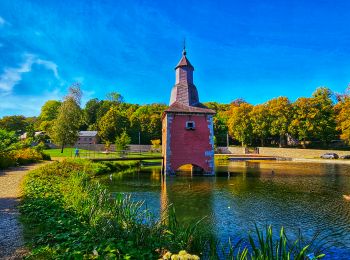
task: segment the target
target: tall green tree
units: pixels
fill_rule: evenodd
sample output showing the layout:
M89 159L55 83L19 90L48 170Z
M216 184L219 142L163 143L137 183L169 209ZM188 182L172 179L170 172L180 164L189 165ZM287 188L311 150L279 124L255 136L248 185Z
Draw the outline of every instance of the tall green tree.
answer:
M336 124L336 117L334 109L333 95L332 91L328 88L324 87L320 87L312 94L312 99L316 107L317 113L315 117L315 131L314 136L319 140L325 145L329 143L337 137Z
M289 129L290 133L301 141L304 149L306 145L306 140L310 139L314 136L316 124L317 113L318 113L317 109L316 104L311 98L298 98L293 105L293 117Z
M278 137L279 141L279 146L281 147L285 145L285 137L288 132L288 128L290 124L291 120L292 112L292 105L287 97L279 97L271 100L267 102L268 115L268 119L270 122L270 132L271 136Z
M141 106L133 113L130 119L132 127L135 131L141 131L141 142L145 144L149 144L153 139L161 139L162 133L162 114L167 107L167 106L163 104L158 104L153 104Z
M98 124L100 137L106 142L113 142L115 141L117 136L121 135L124 130L129 128L130 124L128 119L124 111L119 110L119 108L115 106L112 106L109 110L100 120Z
M98 112L103 102L96 98L92 99L90 99L85 105L85 107L83 111L84 113L84 120L86 125L89 130L96 130L97 128L97 124Z
M63 153L64 147L67 145L74 145L78 138L79 132L79 128L82 121L82 112L80 106L80 102L82 93L79 85L73 85L69 90L69 94L66 96L59 109L57 119L54 120L53 126L51 131L50 136L53 139L54 143L60 145L61 149L61 153Z
M264 146L265 142L263 141L269 136L270 126L271 124L267 106L266 104L260 104L262 105L257 105L253 107L252 111L250 113L251 122L252 126L252 133L253 133L255 137L259 138L261 143L261 146Z
M230 135L232 136L237 140L241 142L242 146L244 146L248 145L252 143L253 136L253 132L251 119L250 114L253 108L254 107L250 104L246 103L241 103L237 106L233 106L229 112L228 127Z
M50 132L50 130L52 126L55 119L57 118L60 106L61 106L61 102L56 100L49 100L42 106L40 116L39 114L40 127L39 125L40 130L48 132Z

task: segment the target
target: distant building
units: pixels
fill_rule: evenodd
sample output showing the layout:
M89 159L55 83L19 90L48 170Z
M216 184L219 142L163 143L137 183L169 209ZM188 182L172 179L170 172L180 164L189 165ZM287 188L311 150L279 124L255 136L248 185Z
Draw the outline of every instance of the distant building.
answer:
M80 130L79 135L77 142L78 146L80 144L98 144L100 140L99 136L97 131L81 131Z
M36 132L35 132L34 136L36 137L40 136L44 136L45 134L46 133L42 131L38 131ZM20 140L24 140L28 138L27 136L27 132L25 133L20 136Z

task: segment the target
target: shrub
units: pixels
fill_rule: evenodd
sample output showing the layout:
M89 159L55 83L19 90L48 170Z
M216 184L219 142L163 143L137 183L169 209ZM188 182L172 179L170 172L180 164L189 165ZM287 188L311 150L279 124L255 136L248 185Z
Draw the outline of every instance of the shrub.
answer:
M0 152L0 169L5 169L9 167L15 166L16 165L16 161L14 157L8 152Z
M33 149L27 148L24 149L12 151L10 153L19 165L27 164L29 163L33 163L39 161L43 159L42 154Z

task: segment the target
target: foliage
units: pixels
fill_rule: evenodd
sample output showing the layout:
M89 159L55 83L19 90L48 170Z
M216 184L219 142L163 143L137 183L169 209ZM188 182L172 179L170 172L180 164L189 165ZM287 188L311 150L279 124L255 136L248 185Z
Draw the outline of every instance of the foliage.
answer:
M150 104L152 105L143 106L139 107L130 117L131 127L137 132L133 134L136 135L140 130L141 134L141 143L149 144L150 140L155 139L160 139L162 131L162 114L167 107L163 104ZM137 139L133 141L138 141Z
M4 152L5 151L0 151L0 169L5 169L9 167L17 166L37 162L41 160L51 160L50 156L45 155L41 152L34 149L28 148L23 148L25 149L21 149Z
M145 210L142 202L134 202L127 196L119 194L112 201L108 190L98 183L89 181L89 175L95 171L92 164L86 161L64 161L60 163L56 162L31 172L26 177L24 187L24 198L21 208L22 217L26 231L32 230L36 233L30 235L32 248L28 259L77 258L157 259L164 250L180 251L182 246L189 251L194 251L196 243L192 241L196 234L195 229L182 228L174 219L173 215L169 214L168 219L156 220L149 211ZM166 222L176 223L177 230L173 230ZM186 230L191 233L186 234Z
M335 109L337 113L336 118L337 124L337 128L341 133L340 137L344 140L350 145L350 95L346 95L336 104Z
M40 124L39 129L43 131L50 131L51 126L52 128L53 121L57 118L60 106L61 106L61 102L59 101L53 100L49 100L42 106L41 111L39 118Z
M25 130L28 125L27 119L24 116L20 115L15 115L13 116L5 116L1 119L0 120L0 128L4 129L10 132L12 131L19 135L24 133Z
M131 143L131 139L128 135L125 130L124 130L121 135L117 137L115 141L116 149L117 150L121 151L122 150L126 150L128 149L128 145Z
M7 151L12 149L11 147L18 142L18 138L15 133L15 132L12 131L10 132L4 129L1 129L0 127L0 152L3 151Z
M50 136L56 144L60 145L61 149L62 153L64 148L67 145L73 145L77 141L78 137L78 133L81 122L81 110L79 106L81 95L80 89L71 88L69 95L65 97L65 99L60 106L57 118L54 122L50 135Z
M161 140L159 139L153 139L155 140L151 140L152 148L151 147L152 151L159 151L161 146Z
M250 119L250 114L253 108L253 106L247 103L242 103L237 106L233 106L230 111L230 116L228 122L228 128L231 135L236 139L241 142L242 146L251 144L252 140L252 131L253 133L251 118Z
M257 105L253 107L252 111L250 113L251 122L252 126L252 131L255 136L255 137L259 138L261 142L261 146L264 146L264 140L269 136L269 132L271 124L269 114L269 112L266 104L260 104L262 105Z
M279 143L280 147L284 145L284 137L288 132L288 128L290 124L291 120L292 112L292 107L290 102L288 98L286 97L278 97L267 102L267 107L269 115L269 120L271 125L270 128L270 135L279 137Z
M99 134L101 138L105 141L115 142L116 138L116 137L122 134L123 130L129 128L129 122L124 112L119 110L118 107L114 106L109 109L109 110L101 119L99 122Z

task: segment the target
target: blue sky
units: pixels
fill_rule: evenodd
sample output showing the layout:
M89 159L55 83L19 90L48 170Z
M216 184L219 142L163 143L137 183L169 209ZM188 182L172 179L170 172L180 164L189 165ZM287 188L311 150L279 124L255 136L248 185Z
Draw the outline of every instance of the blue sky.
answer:
M314 1L277 0L227 1L143 1L105 0L101 1L35 0L0 0L0 116L18 114L29 116L38 115L41 107L47 99L62 99L70 84L81 81L84 97L83 102L96 97L102 99L108 92L115 91L121 93L127 102L144 104L158 102L168 103L175 78L174 68L181 57L183 40L186 36L188 57L195 68L194 79L202 102L213 101L228 103L237 98L242 98L254 104L262 103L276 96L288 96L292 101L301 96L310 96L318 86L327 86L337 92L343 92L350 82L350 21L349 17L350 1L345 0L329 1L322 0Z

